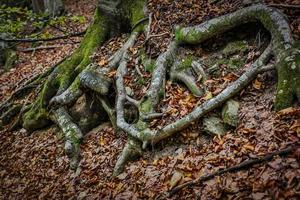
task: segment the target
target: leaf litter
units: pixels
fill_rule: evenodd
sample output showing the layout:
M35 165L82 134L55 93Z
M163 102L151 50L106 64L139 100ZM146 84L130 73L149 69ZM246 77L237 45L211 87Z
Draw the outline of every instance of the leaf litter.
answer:
M63 142L56 127L35 132L29 136L24 129L14 132L0 131L0 199L30 199L34 198L79 199L153 199L162 193L177 185L214 171L232 166L241 162L285 147L299 141L300 133L300 108L288 108L277 113L271 111L274 100L276 75L273 70L259 75L255 81L234 98L240 102L239 121L237 128L232 128L223 137L214 137L206 135L203 129L201 120L175 136L150 147L142 158L128 164L124 172L116 178L111 177L113 168L118 156L126 142L125 134L117 135L109 124L101 125L86 135L82 145L81 161L76 172L69 170L67 157L63 150ZM224 174L195 187L182 190L170 199L245 199L295 199L299 197L300 185L299 150L293 154L283 158L277 157L267 163L234 173ZM147 46L147 53L153 58L166 49L174 24L192 25L237 9L242 5L240 1L222 1L216 4L211 1L197 1L193 0L183 1L149 0L148 5L149 12L153 13L153 22L151 29L153 35L165 32L169 34L151 38ZM166 85L166 96L158 107L165 114L161 120L152 121L152 127L163 126L186 115L197 105L218 94L231 82L235 80L255 57L255 53L249 52L247 64L237 72L227 72L206 81L205 85L208 90L204 98L194 97L184 86L168 81ZM20 61L16 64L14 69L0 76L1 102L9 96L21 79L27 79L49 67L65 56L71 54L78 44L62 44L60 49L38 51L34 53L19 53ZM141 36L131 51L131 60L128 66L129 72L125 84L134 91L133 98L140 99L147 89L151 74L141 66L144 84L136 84L138 75L134 66L138 48L143 46L145 38ZM103 68L107 65L109 57L120 48L126 39L125 35L107 41L95 54L93 60ZM67 7L69 12L82 12L90 22L95 1L91 2L85 11L79 1L77 7L70 3ZM290 17L293 34L299 35L299 14L289 10L283 10ZM286 0L285 4L297 4L292 0ZM114 78L115 70L108 75ZM276 1L267 1L267 3L283 3ZM215 113L220 112L216 108Z

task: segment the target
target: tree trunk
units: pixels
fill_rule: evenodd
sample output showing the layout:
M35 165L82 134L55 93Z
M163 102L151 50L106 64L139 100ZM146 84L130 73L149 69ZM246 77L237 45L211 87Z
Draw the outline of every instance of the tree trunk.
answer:
M63 10L63 2L60 0L32 0L32 4L34 12L37 13L46 13L50 15L51 16L57 16L61 14Z
M82 41L79 48L67 59L56 67L44 85L42 90L35 103L31 106L30 110L23 115L23 127L30 131L44 127L53 121L60 126L65 135L65 149L71 159L71 167L75 169L78 162L80 142L83 136L82 129L82 124L90 119L82 119L77 116L71 116L74 109L70 108L84 93L91 92L97 101L100 112L105 111L107 115L105 119L109 119L117 131L122 130L128 135L128 141L115 167L114 175L119 174L123 169L126 162L140 155L145 147L150 143L152 144L171 136L175 133L182 130L216 108L222 105L248 85L255 78L257 74L272 68L268 63L271 53L275 55L278 75L278 87L275 108L280 109L291 106L295 96L300 99L300 52L291 35L288 23L279 11L260 4L244 8L233 13L228 14L191 27L176 27L175 32L175 38L169 45L168 49L157 58L148 91L139 101L132 99L126 92L124 78L127 73L127 66L129 59L128 51L134 44L136 39L141 31L145 30L145 26L141 22L144 17L144 0L99 0L99 5L95 12L94 19ZM180 70L181 60L178 55L178 46L191 45L196 45L248 22L258 21L269 31L272 37L271 43L245 73L215 97L194 108L192 112L160 129L150 129L150 120L161 117L163 113L157 113L157 107L165 92L165 84L169 76L174 81L179 81L185 84L194 95L200 96L204 93L196 84L197 78L192 76L191 69ZM132 31L126 43L114 55L105 69L91 64L90 56L98 45L119 34ZM191 62L191 68L203 76L203 69ZM133 113L136 118L132 124L127 118L127 113ZM108 77L107 73L113 70L118 70L114 79ZM86 106L82 113L92 113ZM136 109L127 108L128 103ZM111 87L113 83L115 87Z

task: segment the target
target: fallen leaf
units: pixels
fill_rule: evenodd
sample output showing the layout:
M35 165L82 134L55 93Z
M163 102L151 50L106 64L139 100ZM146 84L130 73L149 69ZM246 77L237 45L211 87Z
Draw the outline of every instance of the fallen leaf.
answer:
M170 189L171 189L178 185L178 184L183 177L184 177L182 172L178 170L174 170L176 171L174 172L170 181Z
M254 88L258 90L261 89L262 85L262 82L261 82L256 79L255 80L252 85L253 85Z

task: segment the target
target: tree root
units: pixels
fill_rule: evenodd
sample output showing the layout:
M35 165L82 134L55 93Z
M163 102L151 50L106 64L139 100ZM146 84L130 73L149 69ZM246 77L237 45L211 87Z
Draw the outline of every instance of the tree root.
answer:
M264 5L259 4L257 5L251 6L223 16L205 22L197 26L185 28L180 27L176 29L176 40L181 44L198 44L211 37L229 30L239 25L254 21L258 21L262 23L265 28L269 31L272 36L271 42L273 47L274 54L277 62L278 81L278 85L275 104L275 109L278 110L292 106L295 99L300 100L300 84L299 80L300 66L300 58L299 44L294 44L289 25L284 16L278 10L264 6ZM293 52L292 57L290 54Z
M177 121L166 126L160 130L150 132L149 134L145 135L143 139L151 143L155 143L170 136L179 131L184 129L189 125L205 115L206 114L224 103L240 91L252 81L259 72L259 70L265 63L268 59L270 55L271 51L271 47L268 47L259 58L253 63L251 68L242 75L239 79L234 82L215 97L209 100L197 107L190 113L184 117Z
M83 135L79 127L73 122L71 117L68 113L65 108L61 107L53 111L53 118L54 120L59 126L63 132L65 136L65 144L64 148L70 160L70 165L71 169L76 169L78 165L80 153L80 143L83 137Z
M254 5L203 23L197 26L183 28L177 27L175 33L175 40L170 43L167 50L158 57L156 61L149 88L143 98L136 100L128 96L125 89L124 78L127 72L127 64L129 59L128 51L133 45L140 31L145 29L141 24L136 28L122 48L116 52L109 62L109 67L105 68L89 65L91 61L89 57L98 44L103 43L109 36L114 35L121 27L120 23L114 27L109 26L112 21L117 22L120 16L116 12L103 16L96 10L95 20L88 30L79 49L67 60L59 65L50 75L37 101L23 117L24 121L23 126L30 130L35 130L49 123L49 116L48 112L49 104L53 111L53 120L60 126L66 137L65 149L71 160L71 168L76 167L79 157L79 147L82 133L78 125L74 123L65 106L69 106L87 91L92 91L95 95L110 119L113 126L118 130L122 130L128 135L129 139L118 160L113 175L119 174L123 169L126 162L137 156L141 155L142 151L149 143L156 143L185 128L225 102L235 95L251 82L257 74L273 68L267 62L272 52L275 56L279 82L275 109L280 109L291 105L294 96L300 97L300 67L299 60L300 50L294 44L288 24L280 12L274 9L261 5ZM182 118L158 130L150 130L149 120L163 116L157 109L157 105L164 96L167 72L173 80L182 81L195 96L203 96L204 90L197 85L198 80L205 81L206 75L200 64L193 61L187 69L180 69L180 63L176 60L179 45L191 44L195 45L242 24L259 20L272 35L271 44L243 75L215 97L207 101ZM133 26L142 18L140 5L143 0L136 0L134 5L131 1L115 1L101 0L103 4L98 8L105 13L109 13L110 9L114 11L124 3L131 3L129 7L132 13L137 7L138 15L130 15L129 20ZM114 109L111 104L109 96L114 80L107 77L107 72L117 68L116 81L116 104ZM136 107L139 113L137 119L131 123L126 118L126 106L128 102ZM291 69L293 73L288 73Z
M0 129L4 126L8 125L21 110L22 109L22 105L18 104L16 105L14 105L4 113L0 116Z
M114 168L113 175L113 176L117 176L118 175L124 171L124 168L128 161L130 161L134 160L142 155L142 153L141 142L137 140L132 138L128 138L128 140L120 156L119 157L117 162Z
M174 62L173 66L171 68L170 76L172 81L179 81L184 83L187 87L195 96L199 97L203 95L204 93L204 91L200 88L197 85L197 79L192 74L192 69L191 71L192 65L188 67L190 68L186 69L181 69L181 63L177 62ZM193 65L194 66L193 68L200 67L197 65ZM202 69L198 68L197 68L197 72L198 72ZM199 80L199 78L201 74L197 74ZM204 72L204 70L201 71Z

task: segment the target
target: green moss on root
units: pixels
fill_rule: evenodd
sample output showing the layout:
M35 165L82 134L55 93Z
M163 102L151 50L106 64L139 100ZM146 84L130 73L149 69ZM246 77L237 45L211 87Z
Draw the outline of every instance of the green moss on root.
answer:
M275 104L275 110L279 110L292 106L295 98L299 101L300 99L300 47L299 43L292 48L288 51L286 52L286 56L284 56L278 64L277 69L278 75L278 79L277 92Z
M26 129L33 130L44 127L44 126L48 125L50 120L46 108L51 98L55 95L60 94L68 88L74 80L77 75L91 62L90 56L94 51L97 46L102 43L107 39L109 32L109 25L107 17L101 15L99 9L96 9L94 16L94 20L92 24L88 29L78 49L67 59L58 66L49 77L44 86L38 98L32 107L23 117L23 125ZM77 87L77 84L72 85Z

